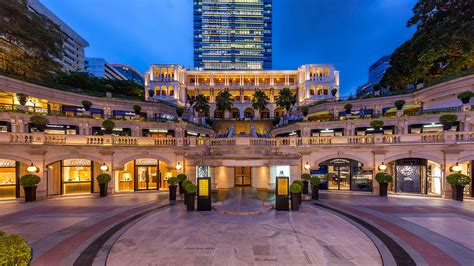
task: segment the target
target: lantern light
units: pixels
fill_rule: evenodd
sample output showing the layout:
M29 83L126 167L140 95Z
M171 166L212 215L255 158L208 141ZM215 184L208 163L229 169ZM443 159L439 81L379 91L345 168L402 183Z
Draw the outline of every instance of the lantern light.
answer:
M383 164L385 163L383 161L378 167L379 170L381 171L385 171L387 169L387 165Z
M109 167L104 163L100 166L100 170L103 171L108 171L109 169Z
M458 162L456 162L456 164L451 167L453 168L451 168L453 172L457 172L458 173L462 171L462 167L460 166Z
M180 162L177 162L176 168L177 170L181 170L182 168L182 164L181 166Z
M27 167L27 171L31 173L39 172L39 168L32 163L31 164L31 165Z
M306 164L304 166L305 170L309 170L310 168L310 166L308 162L306 162Z

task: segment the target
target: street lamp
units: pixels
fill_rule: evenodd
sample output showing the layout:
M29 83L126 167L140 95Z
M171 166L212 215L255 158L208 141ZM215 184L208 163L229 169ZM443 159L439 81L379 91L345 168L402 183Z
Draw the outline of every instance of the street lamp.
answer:
M177 170L181 170L182 168L182 164L181 166L180 162L177 162L176 168Z
M306 162L306 165L305 163L304 168L305 170L309 170L310 168L310 166L308 162Z
M451 170L454 172L458 173L462 171L462 167L460 166L458 162L456 162L456 164L451 167Z
M27 171L31 173L37 173L39 172L39 168L32 163L31 164L31 165L27 167Z
M381 171L385 171L387 169L387 165L383 164L385 163L383 161L378 167L379 170Z

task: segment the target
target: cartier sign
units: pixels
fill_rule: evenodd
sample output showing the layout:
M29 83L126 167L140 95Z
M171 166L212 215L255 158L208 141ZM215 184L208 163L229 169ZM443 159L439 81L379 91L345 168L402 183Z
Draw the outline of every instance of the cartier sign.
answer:
M0 168L9 168L14 167L16 166L16 162L12 160L0 160Z
M137 159L135 163L137 165L156 165L158 164L158 160L149 158L145 158L141 159Z
M68 159L63 161L63 166L87 166L91 165L91 160L81 159Z

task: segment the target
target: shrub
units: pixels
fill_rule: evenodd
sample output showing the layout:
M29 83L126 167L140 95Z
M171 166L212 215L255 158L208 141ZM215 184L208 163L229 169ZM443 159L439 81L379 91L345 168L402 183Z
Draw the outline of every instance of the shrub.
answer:
M316 176L311 176L310 181L312 185L319 185L321 182L320 178Z
M273 126L275 126L279 124L280 122L280 117L275 117L272 121Z
M353 105L351 104L346 104L345 106L344 104L344 108L346 112L346 113L350 113L353 107Z
M150 90L148 91L149 97L153 97L154 95L154 91L152 90Z
M337 92L337 89L332 89L331 92L331 94L333 97L336 96Z
M454 114L445 114L441 116L440 116L439 120L442 125L443 123L443 127L445 130L449 130L453 125L453 124L457 122L457 116Z
M189 180L184 180L182 184L183 188L187 188L185 187L188 185L193 183Z
M375 178L378 183L388 183L392 182L392 176L387 173L383 172L380 172L376 174Z
M306 116L308 115L309 111L309 107L307 106L303 106L301 109L303 116L307 117Z
M21 93L17 93L16 96L18 101L22 106L26 105L27 101L28 101L29 97L27 94Z
M107 93L108 92L112 92L114 88L111 84L106 84L104 87Z
M110 175L106 173L101 173L103 174L99 174L96 178L99 184L105 184L109 183L112 179Z
M26 242L20 235L16 234L12 234L8 235L1 231L0 232L0 265L29 265L31 258L31 249Z
M301 176L301 179L304 180L310 180L311 176L311 175L307 173L303 173Z
M84 107L85 111L89 111L92 105L92 104L91 102L87 100L84 100L81 102L83 107Z
M398 110L402 110L402 109L406 102L404 101L406 100L398 100L394 102L394 104L397 109Z
M458 94L457 98L461 100L463 104L465 104L469 103L471 97L474 97L474 92L470 91L464 91L466 92L462 92Z
M113 130L116 126L114 122L111 120L107 119L102 122L102 126L105 130L106 135L107 134L111 134Z
M381 120L373 120L372 122L371 120L370 126L376 128L380 128L384 126L384 122Z
M20 177L20 184L24 187L31 187L35 186L40 183L41 179L38 175L31 174L27 174Z
M206 117L205 120L206 124L210 126L212 126L213 122L209 117Z
M183 181L187 180L187 176L184 174L178 174L177 177L178 182L185 182Z
M302 187L303 187L303 182L300 180L294 180L293 183L297 183L298 184Z
M301 193L302 189L302 185L298 184L300 183L293 182L290 186L290 193Z
M49 122L49 121L47 118L47 117L40 115L32 115L34 116L30 117L30 122L35 128L41 132L43 132L46 128L46 127Z
M137 105L135 105L134 104L133 109L136 115L140 115L142 109L141 106Z
M185 187L186 192L189 193L195 193L197 189L197 186L191 183L189 184Z
M175 186L177 182L178 181L176 177L169 177L168 180L168 184L171 186Z
M184 107L179 106L179 107L176 108L176 114L179 115L177 116L181 118L185 111Z
M465 186L469 184L471 182L469 176L463 174L457 173L453 174L451 174L446 177L448 183L454 186Z

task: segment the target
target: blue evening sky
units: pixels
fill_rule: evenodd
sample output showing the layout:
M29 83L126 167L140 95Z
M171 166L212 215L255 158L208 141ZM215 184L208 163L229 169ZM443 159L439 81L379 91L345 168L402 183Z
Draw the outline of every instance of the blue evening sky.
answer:
M340 71L341 95L348 95L355 92L358 86L366 82L368 78L368 67L381 56L391 54L398 46L411 37L415 29L406 27L406 22L411 16L415 0L273 0L273 69L293 69L307 63L332 63ZM44 0L40 1L90 43L86 51L86 57L103 57L110 63L121 63L133 66L143 74L152 63L173 63L193 68L193 30L192 0Z

